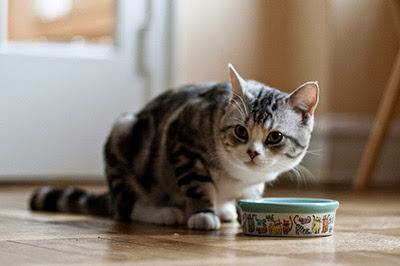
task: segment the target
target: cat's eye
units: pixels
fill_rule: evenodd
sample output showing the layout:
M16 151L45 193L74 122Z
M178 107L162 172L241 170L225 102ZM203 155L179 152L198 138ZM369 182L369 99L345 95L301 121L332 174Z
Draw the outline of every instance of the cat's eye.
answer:
M236 136L240 139L245 141L246 140L248 139L248 132L246 128L244 126L240 125L236 125L235 128L234 132Z
M282 141L283 137L282 133L278 131L273 131L269 133L267 137L266 144L277 144Z

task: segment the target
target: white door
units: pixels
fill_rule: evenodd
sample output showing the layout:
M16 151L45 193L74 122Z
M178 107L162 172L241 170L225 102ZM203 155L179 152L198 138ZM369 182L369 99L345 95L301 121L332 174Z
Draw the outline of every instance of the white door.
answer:
M6 0L0 0L0 179L38 179L60 177L96 178L101 176L103 172L102 146L115 119L124 112L138 110L151 97L167 87L169 80L169 57L171 25L170 21L171 5L169 1L123 0L115 1L115 25L111 44L89 44L81 41L79 35L73 43L61 42L42 42L10 41L8 37L7 16L10 9ZM74 0L32 0L37 6L44 5L43 15L47 12L63 13L59 5L71 4ZM48 5L52 1L60 4L55 4L52 11Z

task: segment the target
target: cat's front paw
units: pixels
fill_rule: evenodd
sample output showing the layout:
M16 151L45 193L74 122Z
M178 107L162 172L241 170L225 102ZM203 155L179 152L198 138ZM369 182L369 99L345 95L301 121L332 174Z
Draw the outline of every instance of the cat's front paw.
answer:
M219 217L214 214L210 212L202 212L194 214L189 218L188 222L188 226L190 229L205 230L215 230L220 228L221 227L221 223Z
M238 215L236 210L235 203L233 202L228 202L222 205L217 208L217 214L221 221L226 222L230 222L236 220Z

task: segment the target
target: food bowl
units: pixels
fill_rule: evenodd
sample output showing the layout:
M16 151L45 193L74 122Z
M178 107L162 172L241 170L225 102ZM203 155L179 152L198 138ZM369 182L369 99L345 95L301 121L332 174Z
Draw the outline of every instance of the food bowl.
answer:
M279 198L270 198L248 199L242 200L238 202L241 218L241 225L245 234L261 236L280 236L303 237L327 236L333 234L336 211L339 205L338 201L328 199L308 198L289 198L281 197Z

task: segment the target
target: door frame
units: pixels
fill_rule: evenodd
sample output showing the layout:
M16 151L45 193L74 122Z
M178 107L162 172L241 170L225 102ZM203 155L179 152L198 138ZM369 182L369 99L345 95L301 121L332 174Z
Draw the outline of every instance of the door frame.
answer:
M141 3L146 6L146 14L143 15L141 27L138 34L140 44L134 52L135 57L132 70L144 80L144 100L148 101L156 95L169 88L175 83L176 70L175 61L175 33L176 27L175 15L176 3L174 0L170 1L158 0L142 0ZM42 44L34 45L23 43L7 43L5 39L7 32L6 18L7 14L7 0L0 0L0 15L3 19L0 23L0 55L28 56L34 58L52 57L71 58L78 58L82 60L114 60L120 56L117 49L111 47L101 46L86 46L85 48L73 50L69 45L55 45L51 47ZM26 180L31 181L50 180L56 177L58 181L61 179L98 180L104 177L97 175L58 175L16 175L0 174L0 181L7 181ZM122 35L125 29L118 26L116 30L115 45L120 48ZM122 8L129 6L130 0L118 0L117 9L117 14L120 14Z

